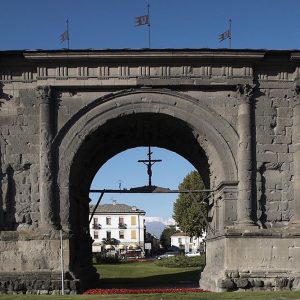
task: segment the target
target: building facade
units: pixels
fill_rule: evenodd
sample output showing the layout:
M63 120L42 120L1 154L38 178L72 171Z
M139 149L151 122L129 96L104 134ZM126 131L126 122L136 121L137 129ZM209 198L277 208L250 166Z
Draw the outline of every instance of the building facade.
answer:
M99 252L107 250L121 251L130 250L135 250L139 249L144 253L145 235L145 217L145 211L141 210L136 207L118 203L114 200L112 204L107 204L99 205L92 218L90 225L90 232L91 236L94 241L92 247L92 252ZM91 218L93 208L90 213Z
M178 233L174 233L171 237L171 246L177 247L178 248L186 253L188 252L191 253L195 253L199 251L203 251L203 244L206 233L205 235L204 233L202 237L190 237L187 233L181 232L176 232Z

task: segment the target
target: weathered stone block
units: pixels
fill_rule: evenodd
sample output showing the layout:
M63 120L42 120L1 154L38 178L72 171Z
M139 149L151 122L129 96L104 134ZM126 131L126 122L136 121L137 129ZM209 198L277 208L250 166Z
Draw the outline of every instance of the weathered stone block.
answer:
M237 287L243 289L247 289L249 286L249 282L247 278L238 278L234 280L235 283Z
M217 286L222 289L228 290L228 291L233 289L235 288L235 284L232 279L226 278L228 279L222 279L218 280Z

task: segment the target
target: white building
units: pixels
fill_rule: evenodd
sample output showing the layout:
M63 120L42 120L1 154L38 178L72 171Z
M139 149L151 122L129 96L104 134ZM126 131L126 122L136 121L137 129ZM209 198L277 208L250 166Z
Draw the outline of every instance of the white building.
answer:
M181 250L184 250L185 253L190 252L194 253L199 251L202 250L201 247L204 241L205 236L206 238L206 233L201 236L203 237L191 237L187 234L183 232L177 232L171 236L171 246L173 246L177 247Z
M114 200L112 204L107 204L99 205L90 224L90 233L94 241L92 246L93 252L100 252L104 250L114 250L118 252L141 249L140 251L144 252L145 235L144 226L144 221L145 211L141 210L136 207L123 204L119 204ZM116 240L118 245L103 244L103 239L108 240ZM92 206L90 213L90 218L94 207Z

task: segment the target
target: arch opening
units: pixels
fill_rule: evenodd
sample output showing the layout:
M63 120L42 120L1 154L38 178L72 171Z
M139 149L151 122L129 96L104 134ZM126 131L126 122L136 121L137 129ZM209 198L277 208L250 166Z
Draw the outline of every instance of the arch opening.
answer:
M168 229L180 232L180 228L174 229L175 222L172 218L173 212L173 206L178 194L140 194L109 193L104 195L97 210L91 219L90 228L90 234L94 241L92 247L94 265L101 275L99 284L102 288L109 287L118 288L133 287L154 288L158 286L179 287L191 286L198 287L199 273L199 268L191 267L185 270L190 278L188 283L180 282L186 279L183 269L169 269L177 273L177 277L168 274L168 269L157 266L158 259L166 252L171 251L170 255L183 255L188 251L192 255L199 255L198 249L204 249L202 238L194 238L174 236L160 246L159 239L167 223L172 226ZM148 183L147 168L136 161L145 157L148 152L148 147L137 147L122 152L115 156L104 164L97 173L92 185L92 189L107 187L114 190L125 189L135 186L143 186ZM156 186L158 185L176 190L186 175L196 169L183 158L175 153L161 148L151 147L154 159L162 159L162 163L157 163L153 168L152 184ZM152 275L141 275L140 270L146 267L152 267ZM98 195L91 193L92 202L94 207ZM105 264L107 261L123 262L114 265ZM126 275L119 270L126 267ZM129 261L131 264L122 264ZM123 282L126 276L126 284Z

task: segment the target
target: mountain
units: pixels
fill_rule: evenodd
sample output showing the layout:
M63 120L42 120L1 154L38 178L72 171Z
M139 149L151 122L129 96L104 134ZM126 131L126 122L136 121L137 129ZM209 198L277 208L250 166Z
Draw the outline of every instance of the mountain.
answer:
M160 236L163 230L165 229L166 225L164 223L157 221L154 221L150 222L146 222L146 231L150 233L158 238L160 238Z
M146 231L154 235L158 238L160 238L160 236L165 227L169 225L173 225L174 224L174 220L173 219L163 220L162 218L156 217L146 217L145 219Z

